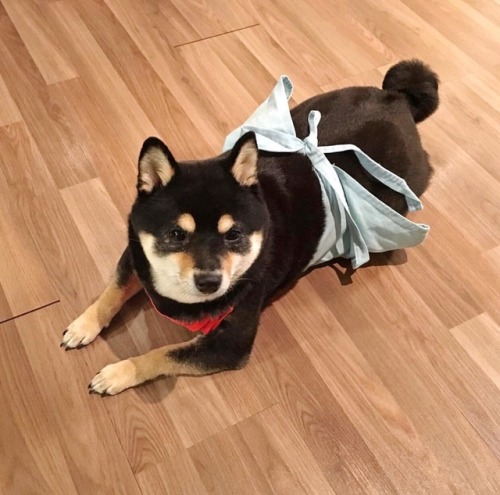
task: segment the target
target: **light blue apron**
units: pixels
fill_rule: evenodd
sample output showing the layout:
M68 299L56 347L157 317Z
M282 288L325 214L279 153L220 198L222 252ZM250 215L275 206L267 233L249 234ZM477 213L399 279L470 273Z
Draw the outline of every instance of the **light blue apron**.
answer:
M310 134L303 140L297 137L288 105L293 89L292 81L286 76L281 76L269 97L242 126L236 129L227 136L223 147L224 151L231 149L239 138L248 131L255 132L259 149L272 152L303 153L309 158L320 181L325 212L325 228L314 255L308 267L341 257L350 259L354 268L358 268L370 259L369 252L384 252L418 245L427 237L429 226L412 222L375 197L348 174L330 162L325 155L345 151L353 151L364 169L375 178L393 190L405 196L409 211L422 210L422 204L403 179L394 174L377 163L355 146L350 144L327 146L318 146L317 131L321 116L320 112L314 110L309 113L308 119Z

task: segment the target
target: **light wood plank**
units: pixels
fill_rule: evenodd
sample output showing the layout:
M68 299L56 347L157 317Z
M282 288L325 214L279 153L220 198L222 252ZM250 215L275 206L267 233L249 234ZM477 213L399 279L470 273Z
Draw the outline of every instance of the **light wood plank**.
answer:
M46 171L43 161L23 122L0 128L0 147L2 151L0 155L0 209L2 213L0 217L0 270L1 276L0 283L8 308L3 305L0 321L58 300L58 295L44 264L43 253L39 250L35 239L36 233L30 228L36 217L39 229L49 228L48 219L40 212L42 207L41 192L50 187L51 183L50 175Z
M0 225L0 233L2 240L0 244L0 256L3 261L0 267L2 274L1 280L3 299L1 307L0 322L57 301L57 294L49 280L39 255L28 233L17 232L14 236L12 231ZM21 253L17 251L16 246L22 243L25 247L25 251Z
M161 493L184 494L188 495L193 494L200 495L204 495L209 493L202 482L190 456L185 452L180 452L174 457L162 463L141 472L136 476L143 495L156 495Z
M472 478L485 489L494 490L500 483L499 478L481 475L484 461L491 465L488 471L497 472L499 417L495 406L500 397L495 387L482 379L482 373L450 336L448 331L430 311L400 272L399 266L391 267L385 275L377 274L373 277L357 277L357 286L352 292L343 290L342 303L332 294L336 291L323 283L319 285L318 275L312 274L313 285L336 316L340 324L350 329L348 334L382 379L434 453L441 465L451 472L455 484L462 485ZM373 292L362 286L366 283L374 284L382 288ZM448 438L446 446L435 441L443 434ZM416 375L403 385L397 377ZM482 451L480 465L473 462L477 455L477 448ZM436 416L431 413L437 406L444 414ZM413 407L415 403L419 404L418 410ZM470 474L463 476L468 469Z
M221 0L203 1L187 3L182 0L171 0L167 2L160 3L160 10L169 13L173 12L172 8L175 8L187 23L191 25L197 36L190 35L186 36L186 32L181 38L179 31L176 37L171 39L167 32L167 36L171 41L172 46L189 43L201 39L211 37L250 26L257 23L256 18L246 2L239 0Z
M477 7L468 5L466 1L456 0L449 2L427 2L423 0L402 0L408 7L442 34L461 50L483 65L491 65L500 62L500 53L494 48L500 46L500 31L496 22L478 11ZM477 32L482 32L483 36L476 36Z
M3 126L17 122L23 119L22 118L19 110L8 90L8 89L2 77L0 75L0 100L2 101L2 105L0 107L0 126Z
M262 349L262 345L256 349L256 357L261 358L268 379L276 392L292 427L301 436L323 472L325 477L336 493L347 493L358 494L397 493L396 488L378 460L337 399L329 391L321 375L311 367L310 360L290 333L287 326L277 314L271 314L266 321L274 323L263 328L259 338L260 342L272 341L271 349ZM267 312L272 313L273 308Z
M441 114L440 119L445 127L446 131L457 145L463 149L493 177L500 181L500 172L496 164L496 158L500 150L500 144L492 137L497 135L500 130L497 112L485 101L464 83L452 81L446 84L442 93Z
M80 78L53 85L49 89L50 95L58 99L61 110L67 117L67 121L79 143L88 164L97 171L100 180L107 190L115 208L119 211L122 217L126 217L135 198L136 190L137 164L138 152L133 153L122 146L116 130L110 123L102 109L96 103L92 92ZM79 181L75 186L95 180L91 179L87 181Z
M370 32L372 36L378 39L398 58L420 58L433 66L440 69L440 78L444 80L456 77L462 77L481 68L473 58L469 56L418 15L415 11L399 0L369 0L361 3L349 2L345 4L346 9Z
M215 105L218 109L218 113L223 116L224 121L228 129L234 129L248 117L255 109L258 102L237 79L232 71L227 68L223 59L218 54L211 50L206 50L206 45L212 45L214 40L209 40L204 42L183 46L179 50L187 65L193 68L201 80L207 80L211 72L215 70L219 73L221 84L213 85L207 85L205 90L207 96ZM219 140L222 146L224 135L220 134Z
M132 154L137 152L146 136L155 134L155 130L151 123L130 93L127 87L105 55L73 7L65 2L56 2L46 6L58 36L74 59L74 63L85 82L91 90L93 96L114 128L122 146ZM112 99L108 96L112 94Z
M276 43L292 58L305 68L306 72L314 75L314 79L319 86L330 83L335 80L348 76L344 68L337 66L331 58L331 53L325 53L325 45L321 44L321 49L316 49L314 43L310 41L307 28L314 29L306 24L299 14L301 7L307 9L306 3L298 4L296 9L284 3L270 2L259 0L255 0L253 4L259 15L260 22Z
M151 25L151 20L140 9L132 12L121 2L114 0L106 0L107 5L127 31L153 68L178 101L182 101L183 108L191 118L196 129L211 145L208 152L214 153L220 150L221 144L221 136L226 134L231 130L227 124L219 115L219 110L211 100L205 97L205 91L204 84L199 83L197 74L186 64L179 60L176 52L165 43L160 32L146 27ZM189 132L183 129L183 133ZM193 138L198 139L197 134Z
M77 494L71 475L65 453L56 433L57 424L52 423L51 412L44 399L44 394L37 385L41 379L35 375L15 324L10 322L3 325L0 340L4 354L0 363L3 378L0 384L0 403L2 407L0 418L0 491L5 494L31 493L50 494Z
M335 493L327 481L310 451L302 439L289 423L287 414L279 404L266 410L238 424L238 428L253 454L274 493L281 494L307 494L312 493L331 494Z
M466 3L471 6L477 11L489 19L496 21L497 25L500 21L500 9L498 9L498 2L495 0L465 0Z
M41 153L54 180L58 187L65 187L69 185L93 178L96 174L84 153L80 145L67 121L67 116L61 112L58 99L49 93L48 87L37 69L11 20L5 15L0 15L0 72L12 97L17 105L30 132Z
M392 480L399 492L444 493L453 493L453 486L444 466L440 466L429 447L420 436L410 419L389 391L385 387L369 364L360 353L309 283L304 279L283 302L276 307L281 317L290 329L318 372L322 376L333 395L340 403L379 461ZM316 308L314 313L304 311L306 306L311 304ZM362 391L359 395L356 390Z
M450 160L446 169L435 175L430 189L426 196L436 207L444 218L448 219L458 230L464 233L474 233L469 242L482 254L500 244L500 193L500 181L490 175L483 167L460 148L457 149L452 161ZM481 211L481 215L477 215L477 209L471 210L471 204ZM462 200L466 197L467 201Z
M168 23L169 27L168 31L163 34L168 40L169 44L173 47L198 40L202 37L193 25L179 9L173 1L157 1L149 5L154 11L154 17L161 23ZM206 8L210 8L210 6L206 4Z
M303 35L305 42L309 45L307 53L295 52L295 56L306 60L311 52L327 55L328 63L333 64L336 70L329 76L331 82L333 74L340 73L344 77L382 65L393 60L394 56L389 48L374 33L359 22L357 15L353 15L342 3L334 4L327 2L321 2L320 8L315 7L302 0L295 0L291 2L279 0L275 2L259 2L259 12L268 12L273 16L280 16L283 23L293 28L294 34L288 41L291 46L299 35ZM317 66L312 74L325 70L321 67ZM343 47L340 51L336 47Z
M283 74L288 75L294 83L294 89L292 101L299 102L303 101L312 95L320 93L318 81L314 78L301 61L292 55L274 39L264 27L259 25L252 28L240 31L234 34L259 65L265 68L268 74L273 75L273 84ZM232 62L234 67L233 72L238 76L242 67L238 63L238 57L235 57L233 52L230 53L223 41L228 38L229 42L233 38L229 36L219 40L220 49L224 50L223 54L224 60ZM251 78L252 84L252 93L261 101L268 97L269 92L261 96L264 84L259 84ZM261 80L261 75L257 80Z
M471 357L485 373L496 386L500 389L500 326L487 314L483 314L450 330L453 335Z
M87 247L97 266L101 276L105 279L111 275L127 243L127 238L125 221L117 210L99 178L61 190L61 195Z
M229 34L222 37L218 37L180 48L178 51L190 66L195 69L197 73L202 75L202 80L206 78L199 57L200 51L208 51L213 54L212 66L221 74L221 78L227 79L226 85L233 88L225 101L220 87L209 88L211 93L218 106L225 111L224 106L233 109L227 112L227 120L230 126L240 122L254 112L257 104L265 100L276 83L277 76L271 74L259 59L257 48L254 44L250 50L246 41L247 37L255 39L256 30L265 35L263 30L259 26ZM247 84L251 74L257 77L252 84ZM296 65L290 60L286 68ZM265 37L266 43L272 41L269 37ZM232 102L239 103L233 106Z
M30 0L5 0L3 4L9 16L14 23L44 79L49 84L72 78L78 75L64 47L52 30L51 22L46 16L47 11L43 4Z
M492 275L490 265L482 259L480 253L470 240L470 233L458 228L436 210L434 204L424 196L424 211L412 216L413 220L429 224L432 229L426 241L416 249L407 250L396 263L400 272L410 283L419 296L446 327L450 328L478 315L487 309L495 307L500 293L500 287Z
M494 116L500 112L500 98L496 89L497 86L500 79L500 65L493 67L489 67L479 73L473 73L463 79L462 82L469 88L488 106L495 111Z
M193 159L204 155L213 145L204 138L204 132L193 133L189 130L196 127L191 115L185 110L185 102L173 95L170 84L165 84L132 39L129 33L118 21L106 4L99 0L90 0L83 2L72 0L72 4L98 44L158 132L160 137L166 141L173 154L179 159ZM89 135L94 128L102 136L100 140L106 144L119 140L117 136L112 137L113 127L106 122L106 116L96 107L91 91L80 82L72 81L60 86L72 89L78 87L78 91L71 91L67 98L68 102L79 114L79 119L89 120ZM120 171L124 168L119 151L115 146L112 154L117 157ZM99 167L101 177L105 176L109 166ZM81 98L85 99L85 105L74 105ZM134 166L136 166L137 152L133 152ZM100 141L92 135L88 138L93 142ZM142 7L147 8L152 4L148 3ZM86 117L80 114L87 111ZM155 9L154 14L156 19L157 12ZM115 43L118 38L121 43ZM113 197L115 203L118 198ZM113 170L115 174L119 171Z
M189 449L189 453L208 493L216 494L239 493L265 495L274 493L238 429L233 426L219 433L208 440L197 444ZM223 458L224 462L217 461ZM238 476L233 475L237 472Z
M1 228L7 230L1 248L3 252L2 284L4 288L5 301L12 301L12 305L1 319L11 317L64 298L70 304L80 308L96 295L98 288L92 267L92 261L64 204L43 158L31 135L24 124L18 123L0 130L4 160L0 176L3 193L0 199L5 216L0 217ZM8 240L13 234L18 241L10 248Z
M241 374L227 373L201 380L194 378L182 378L177 381L175 388L175 394L170 398L169 409L169 414L181 439L184 446L188 448L210 437L218 432L247 418L267 408L276 403L277 399L262 369L258 366L248 366ZM245 388L244 396L239 392Z
M0 313L2 316L4 322L12 317L12 313L7 299L4 291L3 290L1 283L0 286Z
M10 483L11 493L110 493L136 494L140 493L115 432L112 427L102 401L90 400L81 379L82 371L85 367L83 355L64 353L58 348L59 329L67 317L58 304L8 323L0 334L3 349L10 349L2 358L3 378L1 387L4 399L9 401L22 435L8 450L0 463L5 474L1 483ZM17 452L24 465L18 465L12 457L12 452ZM4 435L10 428L1 428ZM23 486L30 489L25 492Z

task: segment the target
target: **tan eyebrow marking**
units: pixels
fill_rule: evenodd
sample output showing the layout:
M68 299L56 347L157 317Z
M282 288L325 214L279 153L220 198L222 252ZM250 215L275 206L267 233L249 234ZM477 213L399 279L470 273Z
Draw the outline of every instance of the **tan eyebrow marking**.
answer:
M196 225L195 221L192 215L187 213L184 213L178 218L177 223L182 229L190 233L192 233L195 231Z
M228 214L223 214L220 218L218 222L218 231L220 234L224 234L230 230L232 226L236 223L235 222L232 216Z

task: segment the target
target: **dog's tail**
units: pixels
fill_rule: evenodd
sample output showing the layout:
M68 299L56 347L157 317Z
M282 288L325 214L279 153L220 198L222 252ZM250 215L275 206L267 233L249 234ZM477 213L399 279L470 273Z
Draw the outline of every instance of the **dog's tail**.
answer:
M385 76L382 86L384 90L396 91L404 94L408 102L415 122L417 123L422 121L431 115L437 108L439 103L438 88L439 81L438 77L429 67L419 60L407 60L398 63L389 69Z

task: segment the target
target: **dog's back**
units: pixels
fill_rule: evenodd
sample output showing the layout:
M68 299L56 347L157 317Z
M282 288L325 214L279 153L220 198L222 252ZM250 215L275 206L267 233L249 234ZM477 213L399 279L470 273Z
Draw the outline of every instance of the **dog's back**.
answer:
M385 76L382 89L371 87L355 87L338 90L314 97L292 109L292 115L298 136L302 138L308 135L307 116L311 110L319 110L322 115L318 138L320 145L354 144L376 161L405 180L416 195L420 196L425 190L429 182L432 171L426 153L422 147L419 135L415 124L422 121L432 114L438 108L438 78L422 61L403 61L392 67ZM400 213L406 213L406 203L403 198L366 174L351 151L329 157L336 165L345 170L373 194Z

